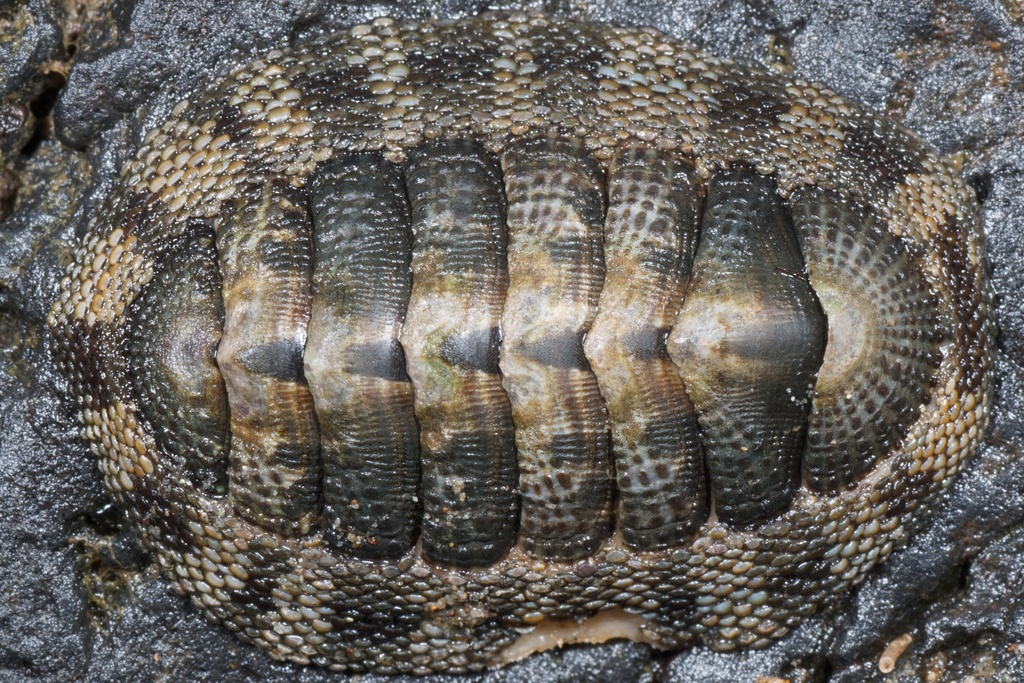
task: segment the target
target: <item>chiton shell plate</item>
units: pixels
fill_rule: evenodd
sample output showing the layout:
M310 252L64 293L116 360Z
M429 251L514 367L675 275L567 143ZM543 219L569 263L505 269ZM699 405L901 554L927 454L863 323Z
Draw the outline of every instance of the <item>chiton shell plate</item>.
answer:
M49 315L55 348L107 486L174 584L208 616L279 658L355 672L460 672L510 662L550 643L628 637L668 649L700 640L722 650L763 647L855 584L903 541L978 444L988 415L991 334L977 203L955 170L905 129L815 84L722 60L653 30L581 23L530 13L494 13L457 21L406 22L386 19L270 52L176 106L167 121L149 133L106 203L98 209Z

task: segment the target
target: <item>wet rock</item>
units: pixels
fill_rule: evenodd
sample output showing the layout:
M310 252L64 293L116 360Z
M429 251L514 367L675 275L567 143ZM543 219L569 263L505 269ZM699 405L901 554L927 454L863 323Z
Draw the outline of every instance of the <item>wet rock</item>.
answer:
M43 88L48 74L57 69L55 62L64 56L63 33L58 21L58 4L44 0L31 0L23 3L10 3L0 8L0 111L0 160L6 159L20 150L32 132L33 117L32 106L36 96Z

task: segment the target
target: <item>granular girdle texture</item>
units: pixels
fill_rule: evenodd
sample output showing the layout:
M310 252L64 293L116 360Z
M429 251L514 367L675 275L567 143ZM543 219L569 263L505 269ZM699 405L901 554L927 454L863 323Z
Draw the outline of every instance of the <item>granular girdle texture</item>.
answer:
M166 123L149 133L107 204L99 209L51 312L55 346L107 484L176 586L209 616L280 658L352 671L424 672L475 670L527 654L553 635L568 641L624 636L670 649L698 639L721 649L764 646L859 580L903 540L976 446L987 418L990 337L977 204L955 171L904 130L813 84L774 76L705 54L653 31L582 24L531 14L494 14L458 21L407 23L384 20L272 52L176 107Z

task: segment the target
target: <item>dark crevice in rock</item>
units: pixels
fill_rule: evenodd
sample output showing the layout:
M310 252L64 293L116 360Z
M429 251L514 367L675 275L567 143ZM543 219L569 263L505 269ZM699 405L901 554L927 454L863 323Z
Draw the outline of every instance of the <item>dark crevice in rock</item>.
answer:
M30 104L30 109L35 122L33 133L21 151L21 157L26 158L33 157L45 139L52 135L52 121L50 116L60 94L66 82L65 77L57 72L48 72L44 78L44 84L39 93Z
M991 192L993 188L993 177L991 172L985 171L979 171L967 177L968 182L974 190L977 196L979 204L983 205Z

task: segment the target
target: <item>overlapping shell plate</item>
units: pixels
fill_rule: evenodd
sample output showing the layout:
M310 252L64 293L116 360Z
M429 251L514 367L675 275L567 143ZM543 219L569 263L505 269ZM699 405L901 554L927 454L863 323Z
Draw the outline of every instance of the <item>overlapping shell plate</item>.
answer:
M533 14L490 14L468 20L409 23L387 19L271 52L177 106L125 167L118 188L96 215L50 314L56 348L107 484L169 576L208 616L280 658L352 671L415 672L474 670L508 661L553 642L630 637L668 649L699 639L721 649L764 646L851 586L904 540L979 441L988 413L990 333L976 202L956 172L908 132L817 85L770 75L705 53L651 30L584 24Z

